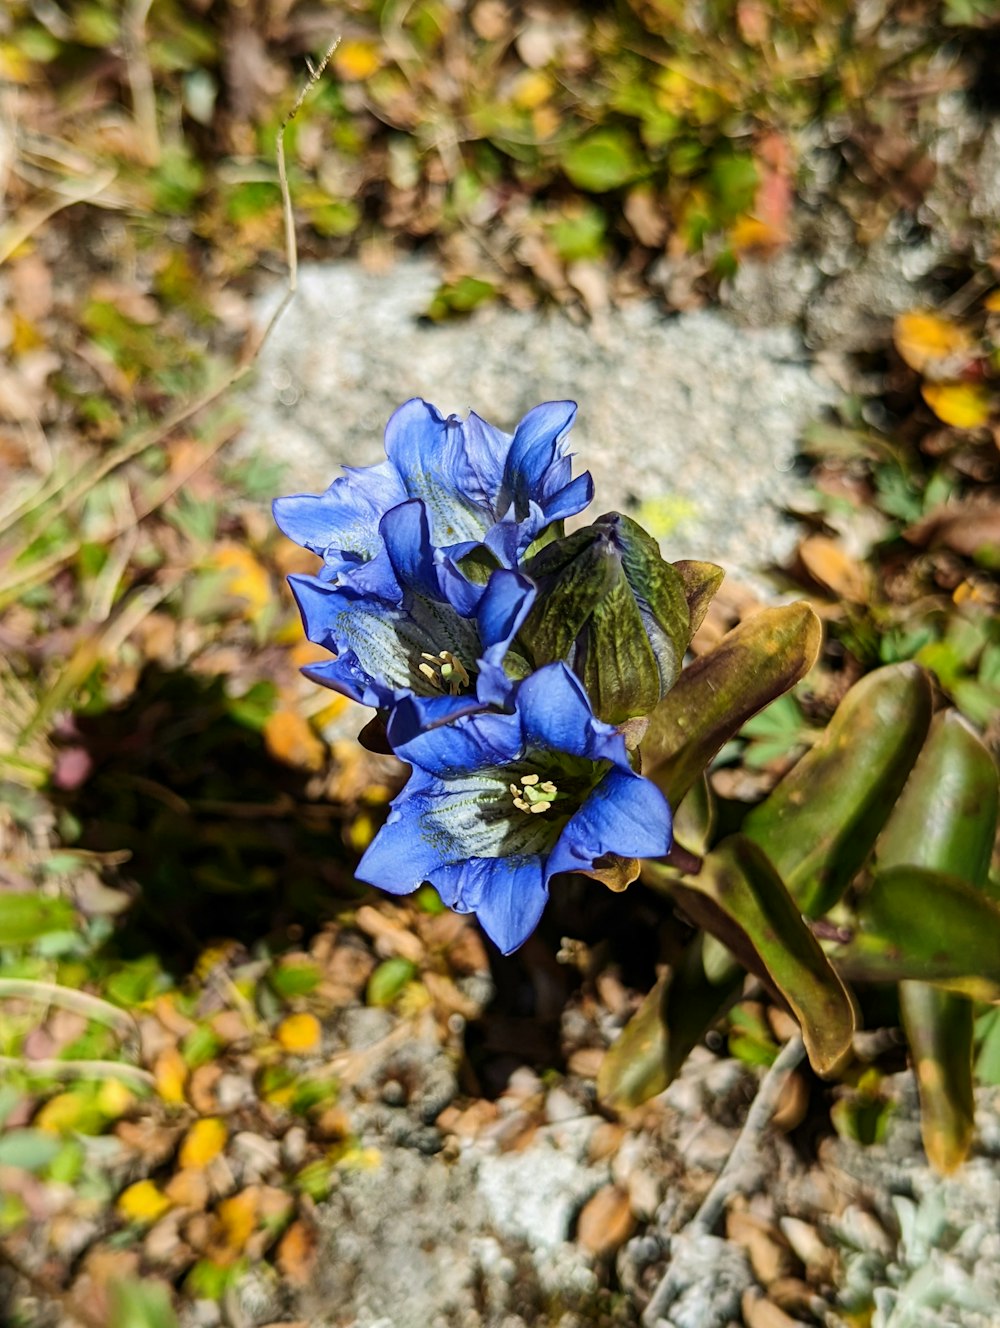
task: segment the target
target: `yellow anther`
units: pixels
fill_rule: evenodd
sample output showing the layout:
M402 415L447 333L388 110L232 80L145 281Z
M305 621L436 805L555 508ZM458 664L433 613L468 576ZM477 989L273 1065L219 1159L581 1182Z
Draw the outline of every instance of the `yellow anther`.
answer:
M555 795L557 791L556 785L551 781L545 781L539 785L539 790L550 795Z
M438 681L436 672L430 664L422 663L418 667L418 671L433 684L436 685Z
M529 774L521 777L521 784L525 786L532 786L538 784L540 778L538 774Z
M532 804L528 809L533 814L546 813L550 808L551 804L546 801L539 801Z

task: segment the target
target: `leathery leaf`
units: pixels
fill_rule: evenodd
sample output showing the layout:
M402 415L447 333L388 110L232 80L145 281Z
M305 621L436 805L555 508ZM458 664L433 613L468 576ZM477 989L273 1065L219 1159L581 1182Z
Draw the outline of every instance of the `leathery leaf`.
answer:
M598 1072L597 1087L601 1103L617 1111L634 1108L666 1088L673 1081L693 1047L739 995L744 975L740 969L726 974L721 981L712 981L706 972L702 954L704 937L698 934L684 950L674 967L656 983L606 1054Z
M724 841L706 857L698 875L681 877L653 863L644 865L644 877L654 886L669 891L690 920L722 941L749 970L759 975L781 995L800 1024L806 1050L814 1069L825 1076L834 1073L848 1055L855 1026L853 1005L847 991L766 855L743 835L735 835Z
M883 869L907 864L943 871L981 889L987 880L997 821L998 772L989 752L955 710L936 716L928 740L876 846L876 860ZM974 1009L971 998L921 982L903 981L899 987L901 1015L913 1061L921 1103L921 1129L925 1150L934 1168L950 1175L967 1157L974 1133L973 1037Z
M735 627L716 647L691 663L652 713L641 745L643 773L654 780L676 806L727 740L733 737L748 718L798 682L814 663L819 649L822 628L808 603L800 602L762 610Z
M762 803L744 821L743 832L763 849L807 916L819 917L837 902L868 856L914 764L929 728L932 700L929 679L920 667L909 662L879 669L866 676L848 692L822 736Z

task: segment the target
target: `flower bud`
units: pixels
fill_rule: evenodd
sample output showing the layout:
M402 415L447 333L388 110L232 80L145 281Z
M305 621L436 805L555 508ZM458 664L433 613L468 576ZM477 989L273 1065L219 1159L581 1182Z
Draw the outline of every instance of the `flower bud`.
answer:
M657 542L631 518L610 512L586 528L549 543L522 568L537 584L539 595L519 635L536 668L557 660L565 660L584 684L597 716L613 725L651 712L677 679L690 633L690 615L682 574L662 558Z

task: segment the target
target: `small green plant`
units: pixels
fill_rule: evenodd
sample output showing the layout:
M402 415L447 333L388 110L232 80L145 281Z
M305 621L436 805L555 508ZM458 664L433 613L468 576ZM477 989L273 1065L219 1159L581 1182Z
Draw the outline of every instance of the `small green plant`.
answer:
M848 692L824 733L763 802L747 813L737 833L714 839L712 797L704 780L695 783L678 736L699 720L700 703L710 700L717 666L712 653L699 661L699 689L681 683L663 701L652 722L664 737L646 772L681 803L676 824L677 841L693 852L684 866L645 865L644 877L700 929L669 973L654 989L606 1058L598 1086L606 1103L632 1106L669 1084L693 1045L739 996L747 970L761 979L796 1014L813 1068L822 1074L835 1073L850 1053L854 1003L847 984L897 983L899 1008L919 1084L924 1144L933 1166L947 1174L967 1156L973 1133L973 1047L975 999L993 999L1000 988L1000 913L988 874L996 832L998 779L995 761L967 722L953 709L934 714L930 678L910 661L873 671Z

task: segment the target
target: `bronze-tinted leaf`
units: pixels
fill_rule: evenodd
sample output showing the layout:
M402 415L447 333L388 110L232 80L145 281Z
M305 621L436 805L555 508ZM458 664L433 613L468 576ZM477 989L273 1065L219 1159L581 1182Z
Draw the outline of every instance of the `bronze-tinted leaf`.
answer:
M820 623L808 603L800 602L759 611L727 634L716 648L691 663L650 716L650 725L642 745L643 772L662 788L672 805L678 804L726 741L735 735L746 720L801 679L816 660L821 637Z
M917 1080L921 1109L921 1133L926 1153L934 1168L942 1174L952 1174L968 1155L974 1132L973 1046L974 1006L969 998L921 982L905 981L899 986L900 1010Z
M857 906L857 933L829 953L840 971L849 981L897 981L908 979L928 981L987 999L1000 989L1000 909L982 893L963 879L921 867L897 866L878 873Z
M980 888L987 880L996 830L998 775L991 755L955 710L938 715L915 767L876 846L876 859L883 869L906 864L945 871ZM973 1052L973 1004L969 997L908 980L900 984L900 1008L916 1074L921 1104L921 1130L926 1153L937 1170L948 1175L967 1157L974 1131Z
M700 874L677 880L669 887L682 908L691 915L692 921L712 932L752 971L761 972L785 1000L799 1022L811 1064L821 1074L833 1073L849 1052L855 1025L852 1001L767 856L747 838L737 835L729 838L705 858ZM661 873L664 869L648 866L646 870ZM753 954L747 963L748 946Z
M910 662L879 669L863 678L848 693L819 740L766 799L746 817L743 832L764 850L804 912L813 918L826 912L839 898L866 859L918 755L930 722L932 701L929 680L923 670Z
M616 1110L629 1110L662 1091L672 1082L692 1049L738 995L743 983L743 972L736 967L716 983L707 976L702 960L702 936L698 936L689 944L670 973L658 981L603 1058L597 1078L598 1096L604 1105Z
M689 640L693 637L704 620L711 603L725 576L724 569L714 563L689 560L679 560L672 564L681 577L690 615Z

